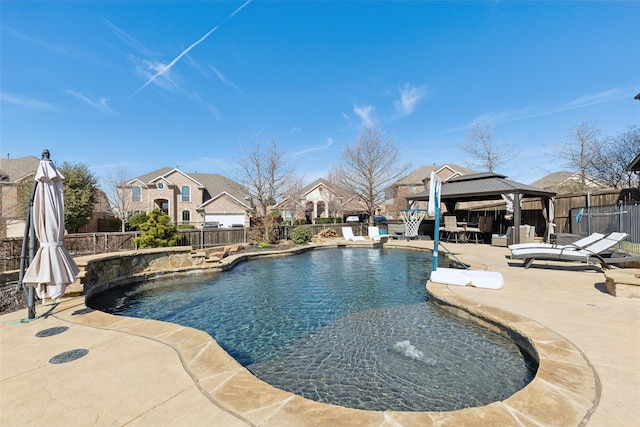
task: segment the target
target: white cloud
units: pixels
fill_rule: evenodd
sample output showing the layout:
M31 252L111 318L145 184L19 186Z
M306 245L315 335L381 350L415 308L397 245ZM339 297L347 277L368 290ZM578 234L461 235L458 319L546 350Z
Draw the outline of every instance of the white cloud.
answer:
M634 92L633 88L614 88L595 94L589 94L561 104L541 107L539 106L528 106L520 109L483 113L464 125L446 131L442 133L454 132L469 129L476 123L482 121L492 124L498 124L507 123L544 116L566 111L574 110L589 106L618 100L626 98L631 99Z
M220 120L222 116L216 107L212 105L208 105L207 108L208 110L212 115L215 119Z
M141 54L148 57L155 55L141 43L106 19L103 18L103 20L112 30L116 35L120 39L131 48L135 50Z
M160 62L147 60L144 60L136 65L136 73L143 78L148 79L148 83L152 82L163 89L174 92L178 89L178 84L175 82L168 66ZM140 88L136 93L140 91Z
M210 29L207 33L184 50L167 65L156 63L162 66L157 67L157 71L139 88L130 96L132 97L158 78L163 76L168 73L175 64L176 64L195 47L204 41L214 32L219 28L221 24ZM234 11L231 15L224 20L223 23L227 20L231 18L237 13L250 3L251 0L248 0Z
M301 128L296 126L295 126L291 128L290 127L289 132L292 136L293 135L301 134L302 132Z
M108 104L108 99L104 97L101 97L96 100L88 97L78 92L72 90L66 89L64 92L78 99L89 106L99 111L110 113L114 113L114 111Z
M330 147L334 142L333 138L329 137L327 137L324 145L310 148L300 151L294 154L294 156L296 156L304 154L311 152L324 150Z
M398 88L400 95L400 99L394 101L394 106L399 113L403 115L407 115L412 114L417 104L420 100L426 96L427 92L424 87L416 87L407 82L403 88Z
M362 125L365 127L373 127L375 124L373 117L372 117L375 112L374 106L370 105L366 105L361 107L354 107L354 113L360 117L362 121Z
M241 93L243 93L242 90L224 76L223 73L213 66L210 65L210 67L223 84L224 84L236 90Z
M19 95L11 94L12 93L0 92L0 101L6 103L29 109L35 110L50 111L61 111L61 109L57 106L48 102L35 99Z

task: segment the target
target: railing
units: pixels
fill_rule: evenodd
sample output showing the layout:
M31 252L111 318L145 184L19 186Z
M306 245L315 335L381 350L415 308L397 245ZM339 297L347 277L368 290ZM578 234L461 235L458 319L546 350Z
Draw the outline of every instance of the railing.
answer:
M570 212L571 229L571 233L586 236L595 232L605 233L616 232L623 232L628 234L629 236L623 244L623 248L640 254L640 204L636 203L621 203L616 205L587 207L572 208Z
M102 233L90 233L68 234L64 236L64 245L68 252L74 257L103 253L138 249L134 239L138 236L140 232L110 233L104 232ZM240 244L249 242L249 235L259 235L260 229L233 228L231 229L199 229L179 230L180 236L177 246L191 246L197 249L234 244ZM20 260L23 238L6 238L0 240L0 271L8 271L20 269ZM365 223L350 224L341 224L305 225L311 229L314 236L324 229L329 228L335 230L338 236L342 236L341 227L348 226L352 228L355 235L366 235L368 230ZM275 237L277 241L290 240L291 236L291 230L297 226L278 226L275 231Z

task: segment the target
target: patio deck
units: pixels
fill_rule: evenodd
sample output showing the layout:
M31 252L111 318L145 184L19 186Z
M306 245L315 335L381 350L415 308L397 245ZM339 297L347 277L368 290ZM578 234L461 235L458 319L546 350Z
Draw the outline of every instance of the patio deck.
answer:
M460 411L436 413L369 412L316 403L276 389L254 378L232 359L204 332L156 321L117 317L87 309L83 297L66 299L54 308L50 316L25 323L17 323L26 316L26 310L0 316L0 426L56 425L73 426L219 425L224 426L337 426L487 425L634 426L640 414L640 299L616 298L606 292L604 273L578 264L542 263L529 269L508 265L507 249L481 245L446 244L460 257L474 267L501 272L505 279L504 289L496 290L429 284L430 291L436 297L499 317L505 323L536 336L544 357L549 360L534 386L530 385L506 401ZM67 363L51 364L52 357L74 349L88 350L87 355ZM386 246L429 248L433 242L392 240ZM69 327L57 335L38 337L38 333L60 327ZM37 314L42 315L48 307L37 306ZM339 244L367 245L367 242L345 242ZM566 370L570 363L576 370Z

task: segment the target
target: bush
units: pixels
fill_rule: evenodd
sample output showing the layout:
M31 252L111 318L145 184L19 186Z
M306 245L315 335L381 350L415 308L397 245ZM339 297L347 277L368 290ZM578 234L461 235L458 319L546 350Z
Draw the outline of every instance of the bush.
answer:
M291 231L291 240L295 243L299 244L304 243L311 241L312 235L312 231L308 227L302 226L298 226Z
M133 230L140 230L140 225L148 221L149 217L146 212L142 212L144 213L135 214L130 217L128 221L128 227Z
M140 236L134 239L140 248L168 247L175 246L180 236L175 226L171 222L170 217L158 209L156 209L150 213L146 222L139 225L142 232Z

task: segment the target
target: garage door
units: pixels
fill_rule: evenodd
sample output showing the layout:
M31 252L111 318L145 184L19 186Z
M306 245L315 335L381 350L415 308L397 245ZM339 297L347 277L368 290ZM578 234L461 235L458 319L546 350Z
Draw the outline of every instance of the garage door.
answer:
M221 228L230 227L235 224L239 224L244 226L244 215L240 214L206 214L205 219L206 223L213 223L217 222Z

